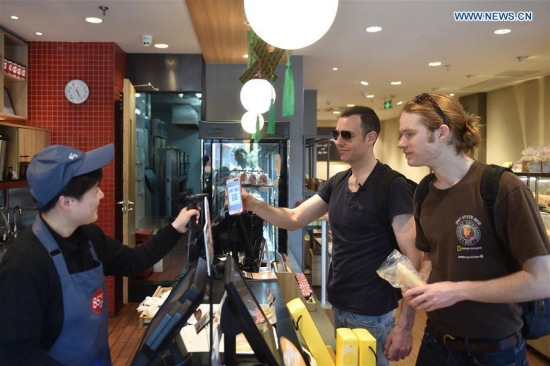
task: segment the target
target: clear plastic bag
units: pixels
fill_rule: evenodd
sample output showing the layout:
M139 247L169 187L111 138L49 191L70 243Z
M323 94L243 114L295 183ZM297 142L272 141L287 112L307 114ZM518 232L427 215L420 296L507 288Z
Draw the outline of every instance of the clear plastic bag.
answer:
M377 271L378 275L389 282L394 288L411 288L424 285L425 283L420 276L408 258L404 256L397 250L393 250L382 264Z

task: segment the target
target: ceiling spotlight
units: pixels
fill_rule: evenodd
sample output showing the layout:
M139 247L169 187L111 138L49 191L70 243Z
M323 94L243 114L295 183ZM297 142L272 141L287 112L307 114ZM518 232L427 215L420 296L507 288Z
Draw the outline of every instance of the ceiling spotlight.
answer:
M398 105L404 104L403 103L403 101L399 101L395 104Z
M511 32L511 30L509 29L498 29L494 31L494 34L499 35L501 35L506 34Z
M400 85L403 83L400 81L392 81L391 84L392 85L397 86L395 85Z
M347 107L353 107L356 105L354 104L347 104Z
M164 49L169 47L168 44L160 43L158 43L154 45L155 48Z
M334 71L338 71L338 67L333 67L332 70Z
M373 98L376 96L372 94L367 94L366 98Z
M360 84L366 86L368 86L370 84L366 81L361 81Z
M442 63L438 61L434 61L436 62L429 62L429 64L428 65L432 67L441 66Z
M35 32L36 35L41 36L44 34L41 32Z
M14 20L20 19L19 18L19 17L15 15L10 16L10 18Z
M250 58L249 57L249 55L248 54L244 54L242 57L246 59Z
M341 113L337 110L336 110L331 113L335 114L339 114Z
M86 20L85 21L90 23L97 24L101 23L104 21L100 18L94 17L88 17L84 19Z
M526 58L527 60L529 56L520 56L516 57L519 62L522 62L526 60Z
M378 26L370 26L365 29L365 31L370 33L374 33L378 32L382 30L382 27Z
M453 93L448 94L452 97L453 97L456 95Z

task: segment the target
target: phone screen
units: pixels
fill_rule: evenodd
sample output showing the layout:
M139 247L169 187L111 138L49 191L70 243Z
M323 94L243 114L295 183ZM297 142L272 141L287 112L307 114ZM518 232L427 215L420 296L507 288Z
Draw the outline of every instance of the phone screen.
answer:
M243 212L243 207L241 191L241 185L240 178L234 178L226 181L227 192L228 198L228 209L230 215L238 214Z

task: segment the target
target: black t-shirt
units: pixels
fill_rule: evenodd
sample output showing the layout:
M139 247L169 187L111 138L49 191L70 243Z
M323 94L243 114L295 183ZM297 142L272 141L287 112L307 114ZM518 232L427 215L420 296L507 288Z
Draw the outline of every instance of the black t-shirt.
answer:
M387 230L380 218L376 202L376 186L382 172L390 167L378 161L371 174L357 192L351 192L348 187L348 175L330 194L330 188L333 177L319 190L318 195L329 204L329 219L332 231L333 247L327 290L330 303L341 309L362 315L377 316L385 314L397 307L396 290L375 272L393 249ZM392 180L390 187L388 209L390 218L403 214L413 214L413 194L404 178L398 177Z

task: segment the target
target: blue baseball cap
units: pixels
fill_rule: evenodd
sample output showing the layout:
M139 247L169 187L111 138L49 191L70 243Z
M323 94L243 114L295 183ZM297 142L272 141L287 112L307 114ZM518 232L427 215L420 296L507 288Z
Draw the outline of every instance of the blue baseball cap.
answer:
M41 207L45 206L49 202L60 193L73 177L79 176L101 168L109 163L112 159L114 155L114 145L112 143L85 153L73 148L62 145L52 145L44 149L33 157L27 169L27 179L29 183L31 193Z

